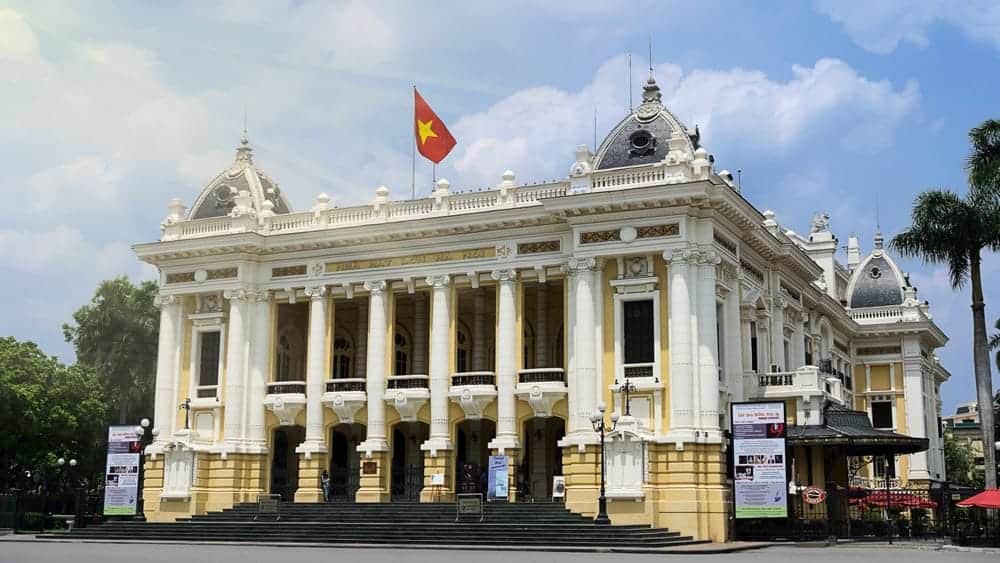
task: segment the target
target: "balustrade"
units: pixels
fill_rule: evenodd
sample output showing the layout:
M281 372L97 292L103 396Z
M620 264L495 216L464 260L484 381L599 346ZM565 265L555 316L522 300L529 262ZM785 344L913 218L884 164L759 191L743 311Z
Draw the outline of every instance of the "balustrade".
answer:
M326 380L326 392L366 392L366 382L364 378L341 378L339 379Z
M271 382L267 384L267 394L305 394L306 389L306 385L305 381L284 381L282 382Z
M495 385L495 376L494 372L480 371L478 372L463 372L452 374L452 386L483 385Z
M565 383L565 374L563 368L535 368L531 369L523 369L518 372L518 383L547 383L551 382L560 383Z
M424 389L428 388L429 377L426 375L397 375L388 377L387 386L388 389Z

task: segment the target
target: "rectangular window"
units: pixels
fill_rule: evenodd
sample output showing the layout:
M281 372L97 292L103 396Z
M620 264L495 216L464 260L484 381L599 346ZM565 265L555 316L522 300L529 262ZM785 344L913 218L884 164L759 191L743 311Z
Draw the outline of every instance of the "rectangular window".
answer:
M791 361L790 343L786 338L783 342L783 349L784 369L791 372L794 368Z
M879 479L887 477L891 479L896 477L896 469L894 460L890 461L887 466L885 457L877 457L873 460L874 476ZM886 469L888 469L888 475L886 475Z
M813 365L812 342L810 338L806 337L804 339L805 363L807 365Z
M751 363L752 372L759 373L758 364L758 344L757 327L756 322L750 322L750 341Z
M204 332L200 334L199 368L198 377L198 386L217 386L219 375L219 365L221 341L221 334L218 330L211 332ZM216 396L208 390L207 395Z
M882 401L878 402L872 402L871 407L872 423L875 428L880 429L891 429L894 427L893 420L893 414L892 403L887 401Z
M624 364L631 364L652 363L654 359L654 329L653 300L643 300L641 301L623 301L624 347Z

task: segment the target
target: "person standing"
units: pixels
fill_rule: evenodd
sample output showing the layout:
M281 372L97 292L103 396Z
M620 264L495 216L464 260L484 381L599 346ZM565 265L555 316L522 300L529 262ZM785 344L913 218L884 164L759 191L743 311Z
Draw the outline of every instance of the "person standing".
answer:
M328 471L324 470L321 475L321 485L323 493L324 498L324 502L330 502L331 493L330 482L330 477Z

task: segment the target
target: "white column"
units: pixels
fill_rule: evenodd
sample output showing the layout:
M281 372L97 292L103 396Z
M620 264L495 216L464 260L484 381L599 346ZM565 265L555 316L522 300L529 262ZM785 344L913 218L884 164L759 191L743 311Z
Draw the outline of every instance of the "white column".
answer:
M360 299L357 307L354 366L355 378L366 378L367 355L368 323L369 312L368 311L368 300L364 299Z
M576 326L575 285L568 265L564 265L561 270L569 276L564 282L563 286L565 295L564 300L564 306L566 310L566 324L564 328L565 363L567 390L567 407L568 419L566 423L566 432L569 436L578 432L577 405L579 404L575 369L576 361L574 356L576 337ZM590 428L591 424L588 418L585 428Z
M548 300L548 287L546 283L539 283L537 287L535 305L535 365L531 367L539 368L548 367L547 348L548 341L547 332Z
M783 297L779 296L774 296L772 303L772 309L770 333L771 343L770 363L778 365L780 371L786 371L792 369L784 364L784 309L787 303ZM770 371L770 365L768 365L765 371Z
M247 342L246 335L246 325L249 314L249 304L247 291L241 289L224 292L230 304L226 350L224 420L225 442L232 444L243 442L243 431L242 424L243 416L242 409L244 401L244 382L245 378Z
M514 392L516 380L518 350L517 349L516 297L517 271L512 269L492 271L491 277L498 282L497 294L498 306L496 333L496 375L498 411L497 437L489 444L489 448L496 449L502 454L505 449L518 449L518 437L516 425L516 404Z
M570 260L567 266L573 288L574 327L570 353L573 359L571 379L571 384L575 386L576 411L569 414L575 419L575 432L593 433L590 418L597 408L597 399L594 394L596 386L594 380L596 375L593 330L595 319L593 291L593 272L597 264L593 258L579 259L574 258Z
M358 446L358 451L367 452L388 450L386 435L385 406L384 397L387 373L386 357L387 313L386 281L366 281L364 287L369 293L369 312L368 327L366 371L367 411L367 434L365 442Z
M724 340L723 352L724 357L719 359L726 372L726 380L732 400L743 400L743 359L742 324L740 316L738 284L740 280L732 280L737 289L729 291L725 297L724 308L724 328L723 332Z
M717 313L716 282L716 267L721 261L718 255L713 251L702 252L699 264L700 275L699 277L697 302L698 308L698 355L699 375L697 383L700 409L698 416L698 426L702 429L708 431L710 435L719 434L719 393Z
M161 311L160 319L156 374L155 380L154 426L158 431L154 441L165 442L172 439L176 417L175 410L177 409L176 392L178 365L181 341L179 337L183 323L182 314L181 298L174 295L157 295L156 302Z
M426 283L431 287L431 334L429 375L431 415L430 438L420 448L436 455L437 450L449 450L453 448L450 438L449 417L449 402L448 393L450 386L451 358L451 324L453 315L451 297L450 277L446 275L427 277Z
M251 342L247 402L247 431L246 435L249 445L263 449L266 445L265 424L266 409L263 403L266 396L268 373L268 365L272 345L270 341L272 324L270 294L266 291L262 291L256 294L254 302L253 334Z
M427 374L427 312L426 297L423 292L418 292L413 295L414 317L413 348L413 359L412 368L414 374Z
M678 441L694 441L694 421L691 401L694 385L694 367L691 351L694 338L690 331L691 325L691 290L688 279L692 253L687 250L667 251L663 252L663 257L669 264L669 305L670 387L670 406L671 412L669 433Z
M926 403L924 395L924 376L921 365L920 344L916 337L905 337L902 347L903 361L903 376L904 384L903 388L907 427L898 432L917 438L928 438ZM913 454L909 456L909 479L926 480L931 478L928 465L928 451ZM895 373L892 369L890 373L893 381L895 380ZM936 416L934 420L936 425Z
M741 328L740 333L742 356L741 355L742 365L742 370L744 373L752 371L752 342L751 337L757 337L751 332L752 323L754 320L755 311L744 308L740 310L739 315Z
M326 352L327 310L326 286L306 287L305 292L310 298L310 305L306 368L306 425L305 442L295 451L308 452L326 452L323 431L323 412L322 397L326 375L324 371Z
M472 345L472 350L471 367L472 371L483 371L487 369L486 355L485 330L486 305L485 302L485 289L481 287L474 289L473 308Z

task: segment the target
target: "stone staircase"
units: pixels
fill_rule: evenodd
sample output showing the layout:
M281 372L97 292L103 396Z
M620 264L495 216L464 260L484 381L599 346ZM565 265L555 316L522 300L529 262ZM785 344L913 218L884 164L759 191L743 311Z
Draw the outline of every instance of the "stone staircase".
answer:
M42 535L48 539L75 539L202 542L207 541L267 543L304 543L427 546L478 546L592 548L655 549L695 543L691 537L645 525L595 526L591 519L572 513L559 503L499 503L485 505L485 520L455 522L455 505L448 503L324 504L283 502L280 506L280 518L268 514L255 522L256 504L243 504L221 511L179 520L171 523L152 523L118 520L65 533Z

